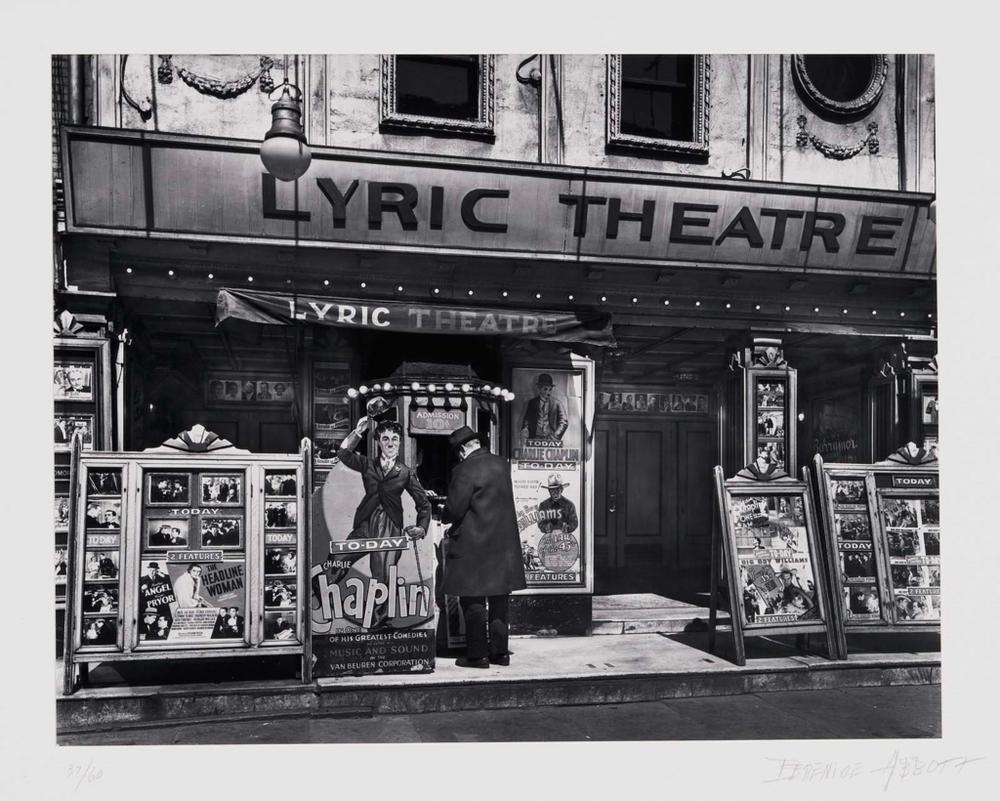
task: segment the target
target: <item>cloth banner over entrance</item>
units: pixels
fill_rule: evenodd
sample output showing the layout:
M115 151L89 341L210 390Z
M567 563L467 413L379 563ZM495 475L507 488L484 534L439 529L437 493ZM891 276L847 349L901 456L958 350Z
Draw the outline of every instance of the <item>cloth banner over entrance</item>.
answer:
M391 332L466 335L495 335L612 347L616 345L612 331L610 315L596 312L573 312L428 304L413 302L363 300L221 288L217 300L217 324L229 319L236 319L264 325L284 325L303 323Z

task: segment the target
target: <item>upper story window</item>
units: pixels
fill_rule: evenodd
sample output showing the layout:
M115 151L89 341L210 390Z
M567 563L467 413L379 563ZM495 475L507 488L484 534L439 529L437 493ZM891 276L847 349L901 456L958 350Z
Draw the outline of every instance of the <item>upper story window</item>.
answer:
M800 94L813 110L826 117L848 121L859 118L873 109L878 103L885 85L888 71L888 58L883 54L852 54L848 55L822 54L810 55L798 54L793 57L792 64L793 75Z
M630 55L608 55L608 143L609 147L697 156L705 156L708 152L708 110L707 93L708 57L703 55Z
M493 55L386 55L382 57L381 110L381 127L387 130L410 131L437 131L492 139L494 132L494 70Z

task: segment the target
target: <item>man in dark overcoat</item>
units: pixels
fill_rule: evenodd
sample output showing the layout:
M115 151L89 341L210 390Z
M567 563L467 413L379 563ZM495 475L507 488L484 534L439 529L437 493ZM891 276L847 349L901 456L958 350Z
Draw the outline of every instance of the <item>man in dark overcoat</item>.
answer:
M443 593L458 596L465 620L466 638L466 656L455 663L462 667L487 668L491 664L509 665L508 634L508 610L510 592L526 587L509 464L506 460L481 447L477 432L464 425L450 436L450 445L458 451L461 462L453 469L447 495L447 510L452 521L443 582Z

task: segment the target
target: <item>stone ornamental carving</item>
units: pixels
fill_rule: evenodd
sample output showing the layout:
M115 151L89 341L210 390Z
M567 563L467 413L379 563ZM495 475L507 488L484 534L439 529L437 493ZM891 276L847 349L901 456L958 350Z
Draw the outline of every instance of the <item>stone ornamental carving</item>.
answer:
M160 84L169 84L173 82L173 73L176 72L183 82L200 93L220 99L232 99L245 93L256 83L261 92L269 93L275 88L271 71L275 63L270 56L260 56L258 71L247 73L235 79L223 80L199 75L181 66L172 64L173 55L159 55L160 63L157 69L157 79Z
M805 115L798 115L797 122L799 130L796 135L796 146L801 149L811 144L818 151L825 157L836 160L848 160L862 153L866 149L871 156L879 153L880 143L878 137L878 124L870 121L867 125L868 134L856 144L849 146L834 145L820 139L807 131L807 119Z

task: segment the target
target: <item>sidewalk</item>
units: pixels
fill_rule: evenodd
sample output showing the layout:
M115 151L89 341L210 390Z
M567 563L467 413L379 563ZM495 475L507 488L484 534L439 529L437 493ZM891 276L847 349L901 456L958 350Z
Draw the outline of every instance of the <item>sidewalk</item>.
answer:
M253 681L218 678L212 683L167 684L163 675L127 675L130 685L91 686L57 699L57 730L61 733L157 723L298 716L350 716L611 703L796 690L939 684L941 661L936 638L925 635L886 637L864 636L851 641L852 655L847 661L828 660L823 655L805 654L781 642L759 638L748 642L748 664L740 668L727 659L728 644L724 635L720 641L721 657L707 653L705 633L649 634L551 638L513 637L511 666L469 670L456 667L453 658L439 657L435 672L321 678L308 685L288 679ZM91 671L94 684L123 678L108 664Z

